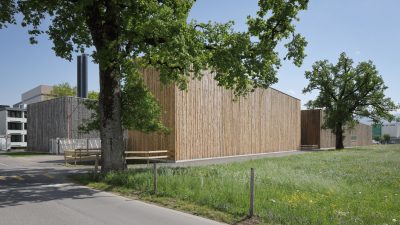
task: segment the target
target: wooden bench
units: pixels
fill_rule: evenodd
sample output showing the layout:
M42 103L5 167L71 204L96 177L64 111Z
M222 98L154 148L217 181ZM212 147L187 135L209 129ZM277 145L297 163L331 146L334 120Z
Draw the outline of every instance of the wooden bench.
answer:
M319 149L318 145L301 145L300 148L300 150L315 150Z
M147 160L147 162L148 164L150 160L156 160L160 161L160 160L168 158L168 150L154 150L150 151L125 151L125 160Z
M100 159L101 155L101 149L84 149L78 148L80 149L66 150L64 152L64 158L66 166L69 160L73 160L75 165L76 165L78 160L79 162L86 161L97 161Z

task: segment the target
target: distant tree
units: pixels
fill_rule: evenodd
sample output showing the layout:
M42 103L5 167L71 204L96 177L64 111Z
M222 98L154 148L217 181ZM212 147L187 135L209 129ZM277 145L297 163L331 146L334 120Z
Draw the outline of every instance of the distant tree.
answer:
M161 109L156 99L145 86L140 70L147 68L157 69L160 73L160 80L164 83L175 83L181 89L186 89L189 80L201 78L206 70L211 71L220 86L233 90L235 96L245 95L257 88L266 88L277 82L277 70L281 67L281 58L292 60L296 66L300 66L305 56L304 49L307 43L304 38L296 31L294 22L298 21L298 13L307 8L308 0L258 0L259 9L254 15L247 18L248 30L240 32L233 31L233 22L223 23L202 23L195 21L188 21L189 13L196 0L126 0L122 1L110 0L69 0L61 1L39 0L0 0L0 28L17 23L16 15L21 15L21 25L29 28L30 43L37 43L37 36L45 32L54 43L53 49L57 56L70 60L74 52L82 52L86 49L93 49L92 56L95 62L99 64L100 91L99 98L99 122L102 145L102 172L124 169L124 156L123 127L148 132L166 129L161 122ZM288 50L282 58L277 51L282 47Z
M400 122L400 116L397 116L395 119L396 122Z
M387 144L388 144L391 138L392 137L388 134L384 134L383 137L383 141Z
M325 119L323 125L324 128L331 129L336 136L336 149L343 149L344 131L344 127L351 127L356 123L360 117L366 117L371 118L373 122L377 123L383 119L390 120L394 118L390 112L398 108L390 98L385 97L384 91L387 89L382 78L371 61L359 63L356 67L353 67L353 60L347 57L345 53L342 53L337 64L333 65L326 60L314 63L311 71L306 71L305 76L309 81L308 86L304 88L303 93L311 92L315 90L320 91L315 100L310 101L306 104L308 108L322 108L325 112Z
M69 83L65 82L57 85L54 85L50 93L51 96L54 97L75 96L77 92L76 87L72 87Z
M382 137L378 136L374 136L376 137L373 137L373 141L374 140L378 142L381 142L382 141Z
M94 100L98 100L99 98L99 92L93 91L89 91L88 94L88 99Z

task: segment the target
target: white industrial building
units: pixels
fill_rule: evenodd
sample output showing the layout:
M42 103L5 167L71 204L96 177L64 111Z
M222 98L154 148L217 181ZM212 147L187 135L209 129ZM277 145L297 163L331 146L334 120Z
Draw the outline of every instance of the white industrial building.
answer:
M0 106L0 150L5 150L21 148L27 148L27 113L26 108L14 108L6 106Z
M383 124L381 130L382 128L382 135L389 134L391 138L391 142L395 142L396 143L400 141L400 122L396 122L394 123L389 123Z
M5 150L21 148L27 148L27 105L30 104L47 100L52 98L51 94L52 86L44 85L40 85L26 92L21 95L21 101L15 104L11 107L7 105L0 105L0 150Z

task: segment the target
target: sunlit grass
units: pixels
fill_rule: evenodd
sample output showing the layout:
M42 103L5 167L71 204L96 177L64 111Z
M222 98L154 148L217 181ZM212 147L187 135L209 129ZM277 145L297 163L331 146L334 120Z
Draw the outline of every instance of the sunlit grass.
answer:
M115 191L128 195L133 193L140 198L160 203L169 207L183 209L223 221L231 223L245 216L248 212L249 196L249 178L250 168L255 168L256 174L256 190L255 211L263 222L275 224L393 224L400 220L400 145L381 145L370 147L338 151L316 152L279 158L262 159L230 164L188 168L159 168L158 195L153 195L152 170L131 170L120 173L112 172L93 180L90 175L76 178L82 182L98 189Z

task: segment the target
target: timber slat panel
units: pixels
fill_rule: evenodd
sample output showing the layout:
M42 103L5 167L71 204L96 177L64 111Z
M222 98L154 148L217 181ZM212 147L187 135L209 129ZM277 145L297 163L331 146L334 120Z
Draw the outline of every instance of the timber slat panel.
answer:
M181 91L173 86L160 86L158 72L147 69L144 73L145 82L159 101L164 111L163 118L164 123L174 130L169 135L145 134L134 131L129 131L128 151L145 151L161 149L167 149L171 160L185 160L263 153L298 149L300 145L300 101L294 98L274 89L260 89L234 102L232 92L216 85L216 82L211 74L207 74L200 80L193 80L188 83L188 91Z
M155 154L162 153L166 153L169 151L167 150L156 150L154 151L126 151L123 153L128 154Z
M69 137L74 139L91 138L98 138L99 136L98 132L91 132L88 134L81 132L78 127L86 120L91 117L91 111L87 109L84 103L84 99L73 97L62 97L31 104L28 105L27 112L28 110L27 126L28 140L27 147L29 151L49 151L50 145L50 139L61 138L68 138L68 129L69 131Z
M211 74L207 74L200 80L194 80L188 83L188 91L181 91L172 86L162 87L159 82L157 72L146 70L144 74L146 84L160 102L165 112L163 119L166 124L174 130L171 134L165 136L129 131L129 151L144 151L160 149L168 149L171 160L183 160L263 153L298 149L300 145L300 101L274 89L258 90L234 102L232 92L217 86Z
M169 157L167 156L136 156L132 157L134 156L128 156L130 157L125 157L126 160L141 159L165 159Z
M322 127L324 119L324 114L322 110L318 109L312 110L302 110L301 115L301 145L317 145L321 148L334 148L336 143L335 142L336 135L332 133L330 129L323 129ZM372 130L371 126L364 124L359 124L355 125L352 129L345 129L344 135L344 139L343 143L345 147L364 146L372 144ZM352 136L356 138L352 141Z
M173 160L175 156L175 88L172 84L167 86L163 85L159 82L159 76L157 71L151 70L146 70L144 78L145 83L149 89L157 99L162 109L162 119L164 123L171 131L168 135L164 134L152 133L148 134L136 131L128 131L128 151L149 151L163 149L168 149L168 158Z

